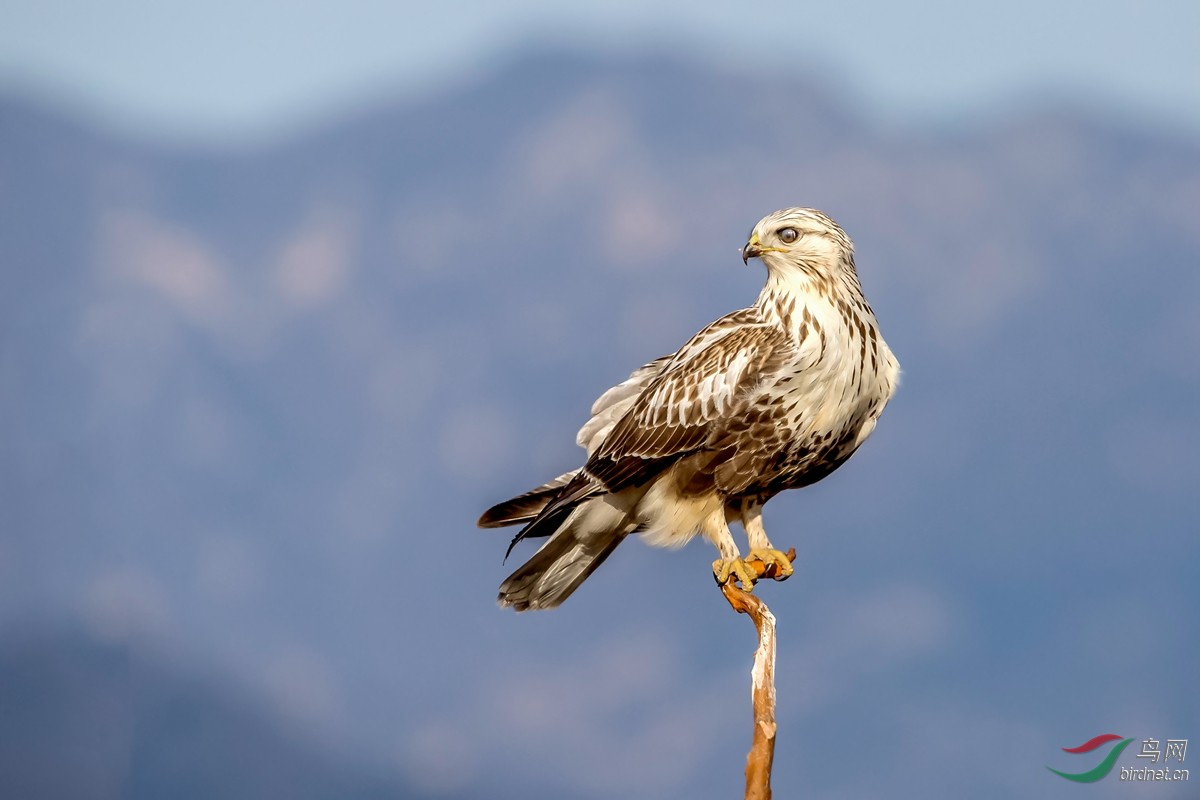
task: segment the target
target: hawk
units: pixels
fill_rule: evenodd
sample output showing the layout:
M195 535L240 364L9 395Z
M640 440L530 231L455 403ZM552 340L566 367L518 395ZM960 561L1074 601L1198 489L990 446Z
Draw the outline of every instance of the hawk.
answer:
M720 585L733 579L749 591L757 578L747 559L776 565L777 580L792 574L792 564L769 540L761 517L764 504L779 492L812 484L833 472L867 439L898 384L899 367L860 288L850 237L826 214L810 208L789 208L770 214L756 224L741 252L744 264L758 257L768 271L765 285L754 305L728 314L702 329L677 351L637 368L626 380L601 395L576 439L588 454L583 466L487 510L477 523L484 528L523 524L507 551L526 538L549 537L536 553L500 585L498 602L519 611L556 607L562 602L632 533L657 546L679 547L699 533L719 550L712 572ZM734 521L743 525L751 550L743 560L729 528Z

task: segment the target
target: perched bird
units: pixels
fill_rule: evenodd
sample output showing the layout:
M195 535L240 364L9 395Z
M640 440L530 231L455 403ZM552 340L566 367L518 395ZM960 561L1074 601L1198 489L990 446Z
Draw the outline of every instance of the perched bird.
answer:
M899 365L879 333L877 321L862 292L855 267L852 241L832 219L813 208L788 208L765 216L753 229L741 253L744 262L759 257L768 272L765 286L753 306L728 314L701 330L676 352L643 365L597 400L576 441L588 452L584 466L486 511L477 523L483 528L524 524L508 548L527 538L549 537L538 551L500 585L498 601L519 611L554 607L561 603L633 532L654 546L679 547L700 533L720 552L712 570L719 584L733 579L750 591L757 576L741 556L728 526L739 521L749 537L748 559L776 565L777 580L792 574L791 562L769 540L762 521L762 505L781 491L813 484L843 464L869 436L898 384Z

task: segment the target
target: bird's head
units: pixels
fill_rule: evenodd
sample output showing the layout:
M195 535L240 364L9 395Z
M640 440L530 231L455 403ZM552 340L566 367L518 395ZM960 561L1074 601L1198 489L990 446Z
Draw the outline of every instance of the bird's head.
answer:
M853 244L840 226L822 212L807 208L788 208L769 214L756 224L741 252L744 262L759 257L770 272L784 278L798 272L812 279L833 280L847 273L854 275Z

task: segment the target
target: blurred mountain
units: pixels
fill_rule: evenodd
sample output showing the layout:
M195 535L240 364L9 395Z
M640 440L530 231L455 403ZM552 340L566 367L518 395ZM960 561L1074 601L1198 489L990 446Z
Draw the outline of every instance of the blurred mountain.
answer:
M6 643L0 654L0 733L6 746L0 751L0 794L6 797L81 798L238 798L286 797L293 798L406 798L416 796L365 767L341 762L315 749L257 708L258 703L144 652L136 646L98 642L85 635L62 632L43 633Z
M829 481L773 501L766 520L776 542L801 550L797 580L765 589L786 629L779 679L783 734L777 777L820 794L927 796L934 785L984 797L1044 791L1044 766L1055 752L1114 726L1125 736L1184 736L1200 714L1190 682L1198 666L1195 501L1200 464L1200 146L1190 138L1060 103L998 109L988 117L918 130L883 129L819 74L764 78L663 57L594 58L552 52L515 60L463 86L367 110L260 150L203 152L115 138L18 98L0 101L0 630L76 624L103 642L152 641L163 653L190 652L308 732L309 747L357 753L425 792L718 797L737 791L745 737L739 727L751 641L708 584L706 544L669 554L629 543L558 613L516 617L493 607L506 535L471 529L481 508L576 464L573 436L594 396L721 314L753 301L763 276L735 253L762 214L796 203L824 208L855 237L862 281L906 373L901 391L863 452ZM163 695L130 689L114 703L169 714ZM136 761L125 795L155 776L154 759ZM26 706L26 725L65 711L51 702ZM106 675L101 656L78 658L81 672ZM1013 770L979 778L1001 756Z

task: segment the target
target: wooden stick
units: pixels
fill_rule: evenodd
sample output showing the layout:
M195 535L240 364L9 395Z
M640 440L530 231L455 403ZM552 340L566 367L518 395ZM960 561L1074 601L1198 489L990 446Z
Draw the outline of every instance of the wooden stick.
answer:
M776 655L775 617L760 598L739 588L731 580L722 586L723 595L736 612L748 614L754 622L759 639L751 672L754 731L751 747L747 756L745 800L770 800L772 794L770 784L777 726L775 717L776 697L774 678ZM749 564L759 577L774 577L775 566L752 560ZM786 555L791 562L797 557L794 549L789 549Z

